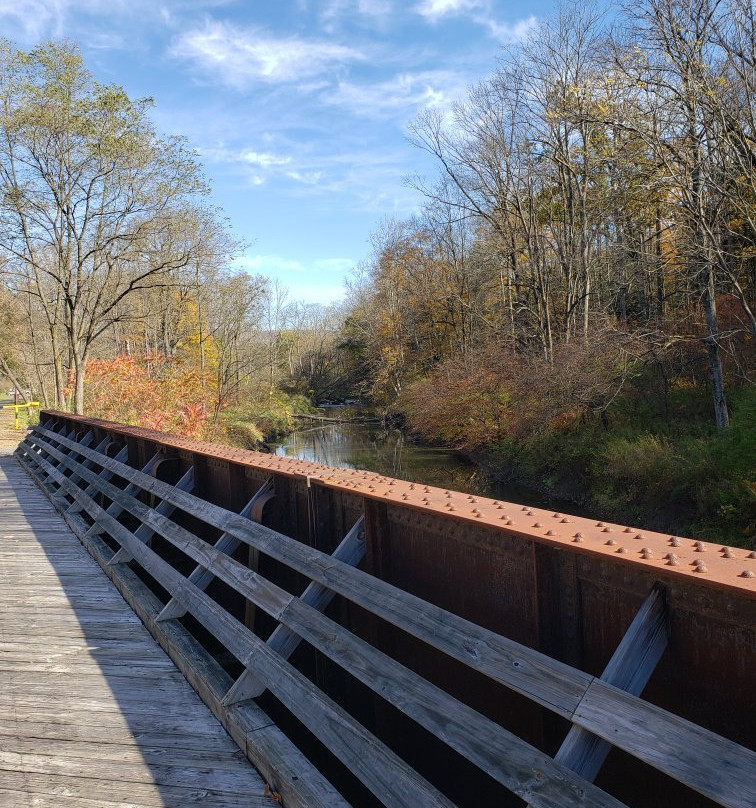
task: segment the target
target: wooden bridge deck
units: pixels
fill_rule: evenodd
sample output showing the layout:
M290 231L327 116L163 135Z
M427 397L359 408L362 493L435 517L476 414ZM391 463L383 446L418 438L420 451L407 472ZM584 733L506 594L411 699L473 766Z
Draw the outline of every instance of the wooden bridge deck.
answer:
M46 498L11 456L0 457L0 808L140 808L144 806L211 806L219 808L271 806L262 778L200 700Z

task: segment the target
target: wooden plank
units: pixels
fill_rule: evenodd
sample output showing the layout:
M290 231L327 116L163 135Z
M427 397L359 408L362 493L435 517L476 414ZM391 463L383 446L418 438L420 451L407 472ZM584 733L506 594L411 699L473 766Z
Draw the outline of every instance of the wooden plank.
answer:
M753 808L753 796L756 791L756 753L677 716L599 680L594 680L573 717L574 723L596 734L722 805L732 808ZM607 727L607 714L612 716L611 726Z
M358 520L332 554L333 558L356 567L365 556L364 525L364 516L360 516ZM252 671L248 669L243 672L222 700L225 705L233 704L247 699L259 697L265 690L264 684L255 677ZM279 625L267 640L267 645L285 659L289 659L301 642L301 637L285 626ZM301 601L323 613L335 596L334 592L312 581L301 595Z
M176 525L165 520L156 528L166 539L316 647L363 682L517 794L545 808L586 805L620 808L621 803L552 761L542 753L356 637L314 609ZM335 705L252 634L245 632L255 649L241 658L282 702L316 733L326 745L344 756L343 738L333 739ZM187 607L193 604L192 613L239 657L227 638L238 645L239 639L233 629L234 622L213 600L207 612L207 598L145 547L136 559ZM356 761L351 753L351 768L385 803L402 805L388 779L400 780L413 801L418 797L417 788L428 788L411 769L390 753L388 757ZM147 506L135 500L127 506L127 497L103 483L103 492L145 521ZM131 551L135 541L123 527L106 515L100 523ZM350 718L351 742L365 748L365 740L372 736ZM260 646L266 648L268 666L261 662ZM282 682L290 686L282 695Z
M158 463L162 458L162 454L159 450L146 463L141 470L144 474L151 475ZM115 502L111 502L107 508L105 512L117 518L120 516L124 509ZM137 496L140 490L138 486L131 483L123 490L133 496ZM99 525L96 521L89 530L91 534L102 532ZM101 472L98 477L103 476Z
M126 463L128 459L128 446L124 446L115 456L113 459L117 462ZM112 471L103 468L99 474L102 479L109 480L114 476L115 476ZM75 500L66 510L73 513L77 512L78 508ZM99 457L96 459L90 456L89 460L93 460L93 465L100 465L99 461ZM89 485L85 490L90 493L96 489L93 486ZM107 454L102 456L107 458Z
M206 783L195 786L172 786L168 788L160 785L122 781L117 778L110 780L96 778L25 771L0 770L0 794L24 792L33 798L26 804L35 808L40 804L58 808L66 803L55 801L68 797L74 800L71 804L77 808L83 804L78 800L92 800L97 808L107 808L109 801L123 802L130 808L134 805L144 805L157 808L183 808L196 805L202 808L239 808L239 794L215 790ZM246 789L244 793L244 805L253 808L271 808L271 797L265 796L263 788ZM19 802L6 802L7 808L19 808ZM98 795L103 795L102 802Z

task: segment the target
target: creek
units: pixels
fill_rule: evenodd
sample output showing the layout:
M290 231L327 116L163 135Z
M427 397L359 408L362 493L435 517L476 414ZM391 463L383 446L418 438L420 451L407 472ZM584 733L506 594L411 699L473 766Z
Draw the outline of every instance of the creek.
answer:
M327 422L316 426L304 426L270 447L278 456L289 457L341 468L358 468L405 480L513 502L577 513L580 508L574 504L546 496L542 491L508 482L504 483L491 480L484 471L456 450L413 443L402 430L384 426L379 423L349 422Z

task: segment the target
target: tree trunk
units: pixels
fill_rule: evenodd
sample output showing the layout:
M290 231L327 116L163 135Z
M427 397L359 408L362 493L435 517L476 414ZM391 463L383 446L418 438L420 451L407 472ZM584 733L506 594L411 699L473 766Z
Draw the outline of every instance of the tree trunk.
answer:
M74 373L74 380L75 384L74 389L73 412L78 415L84 415L84 397L85 389L84 389L86 365L86 352L80 357L76 352L73 357Z
M718 341L718 326L716 308L716 303L714 295L713 268L710 263L708 270L708 278L702 301L707 325L707 336L705 340L708 356L716 425L719 430L729 426L729 417L726 403L723 374L721 359Z

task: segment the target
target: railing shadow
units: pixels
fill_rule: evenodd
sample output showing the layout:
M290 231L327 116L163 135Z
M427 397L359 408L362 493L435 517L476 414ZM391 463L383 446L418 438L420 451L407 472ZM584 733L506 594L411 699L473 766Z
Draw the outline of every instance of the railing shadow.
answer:
M0 651L0 804L87 808L202 805L223 808L270 805L262 778L202 702L40 490L12 456L0 456Z

